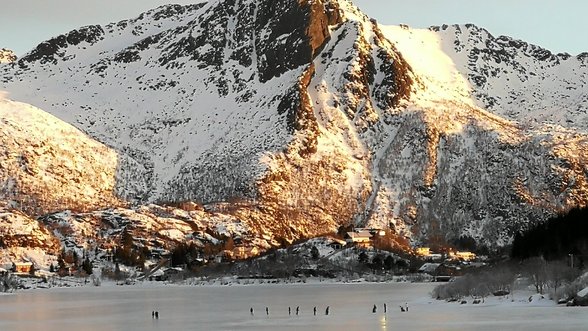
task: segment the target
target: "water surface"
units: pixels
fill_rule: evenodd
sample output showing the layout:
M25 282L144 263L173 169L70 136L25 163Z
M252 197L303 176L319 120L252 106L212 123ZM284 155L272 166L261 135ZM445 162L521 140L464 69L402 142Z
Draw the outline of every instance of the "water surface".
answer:
M95 331L114 330L303 330L532 330L588 330L588 312L586 308L553 306L549 301L539 304L512 303L507 300L501 303L491 300L482 305L463 305L438 302L427 298L434 284L391 283L387 284L321 284L218 286L111 286L21 291L14 294L0 296L0 330L35 330L52 331L75 330ZM150 315L156 309L161 317L157 321ZM408 304L409 312L401 312L399 307ZM325 308L330 306L330 314L325 316ZM250 307L254 307L254 316L250 314ZM317 311L316 317L312 311L316 305ZM383 312L385 302L388 312ZM374 304L378 310L372 313ZM294 314L299 306L299 315ZM266 315L265 306L270 312Z

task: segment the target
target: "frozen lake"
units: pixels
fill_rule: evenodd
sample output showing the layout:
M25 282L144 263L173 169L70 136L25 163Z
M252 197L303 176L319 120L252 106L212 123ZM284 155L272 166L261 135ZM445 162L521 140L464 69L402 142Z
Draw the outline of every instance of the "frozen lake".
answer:
M435 284L392 283L388 284L321 284L218 286L111 286L25 291L0 296L0 330L39 330L48 331L79 330L90 331L119 330L123 331L136 330L493 330L588 330L588 308L556 306L546 299L536 303L521 301L499 303L495 298L481 305L436 302L427 296ZM153 310L159 311L161 317L156 321L150 316ZM409 311L405 313L400 312L399 305L409 304ZM325 307L330 305L330 316L325 315ZM373 304L377 304L377 313L372 313ZM298 305L301 313L296 317L295 310ZM313 315L313 306L317 306L317 316ZM288 315L288 306L292 307L292 316ZM249 308L254 307L255 314L251 316ZM383 303L387 304L387 314L383 310ZM269 317L265 311L265 306L269 307Z

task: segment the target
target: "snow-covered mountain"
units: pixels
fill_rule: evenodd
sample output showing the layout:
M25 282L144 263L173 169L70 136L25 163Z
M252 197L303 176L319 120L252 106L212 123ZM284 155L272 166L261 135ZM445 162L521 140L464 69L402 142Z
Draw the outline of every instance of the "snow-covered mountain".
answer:
M165 5L134 18L105 26L88 26L48 40L12 64L0 66L0 87L10 98L38 106L116 151L117 163L114 186L115 196L134 204L192 201L209 202L230 201L230 214L258 235L288 241L329 232L349 222L394 228L398 234L419 241L451 241L465 236L492 247L507 245L513 233L571 206L584 206L588 200L587 167L587 56L552 55L549 51L506 37L496 38L483 29L471 25L438 27L427 30L381 25L365 16L347 0L300 1L296 0L213 0L189 6Z

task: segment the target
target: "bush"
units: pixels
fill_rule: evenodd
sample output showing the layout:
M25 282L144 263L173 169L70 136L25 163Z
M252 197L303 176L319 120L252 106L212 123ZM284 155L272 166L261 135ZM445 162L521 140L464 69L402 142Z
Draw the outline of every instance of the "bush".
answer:
M516 274L508 264L488 268L457 278L452 282L438 286L432 291L432 297L441 300L454 300L469 296L483 298L495 292L506 292L510 293L515 279Z

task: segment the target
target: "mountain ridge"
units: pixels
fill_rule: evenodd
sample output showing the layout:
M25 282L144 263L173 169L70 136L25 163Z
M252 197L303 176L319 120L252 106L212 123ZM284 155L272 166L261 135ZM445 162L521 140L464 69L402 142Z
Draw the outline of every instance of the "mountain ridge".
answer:
M245 223L250 232L286 243L336 230L341 225L353 224L392 228L398 237L411 239L414 243L451 242L465 236L491 249L508 245L514 234L561 211L586 204L588 197L585 147L587 143L586 111L588 100L582 92L586 84L585 57L557 56L508 38L496 37L475 26L447 26L425 30L379 25L347 1L264 1L235 0L185 6L164 6L141 15L137 19L79 29L41 44L16 62L2 67L2 86L13 98L35 104L117 151L120 160L114 195L135 205L192 200L201 202L240 201L230 214ZM568 81L557 89L545 81Z

